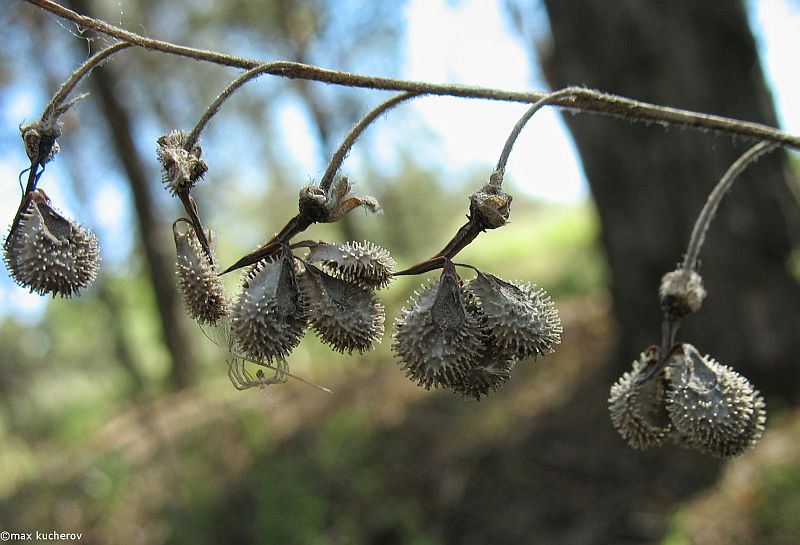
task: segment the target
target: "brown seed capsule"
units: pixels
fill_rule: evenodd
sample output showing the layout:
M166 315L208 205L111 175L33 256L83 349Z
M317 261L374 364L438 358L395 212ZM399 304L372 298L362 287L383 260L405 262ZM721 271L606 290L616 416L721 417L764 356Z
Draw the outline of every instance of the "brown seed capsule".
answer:
M368 289L380 289L390 284L396 263L387 250L366 240L362 242L349 242L341 244L316 244L311 247L307 260L322 263L326 269L334 275L348 282L354 283Z
M300 276L302 290L308 301L310 323L323 342L340 352L346 352L350 354L354 351L362 353L373 348L375 342L380 340L384 332L385 313L384 308L373 291L331 276L311 265L307 265L305 273Z
M471 221L475 221L485 229L494 229L505 225L508 221L510 213L511 204L513 197L501 190L502 178L493 175L488 182L479 191L475 192L470 195L470 215Z
M648 377L648 371L658 362L658 347L651 347L634 362L630 372L625 372L621 378L610 388L609 409L612 422L615 428L630 446L636 449L645 449L661 445L672 431L672 425L668 417L665 405L666 385L663 371Z
M702 357L695 347L689 344L685 344L675 350L667 363L668 379L667 410L675 428L689 445L719 457L729 457L738 455L754 445L760 438L764 429L765 415L763 399L747 380L730 368L720 364L708 356Z
M205 253L193 228L189 225L187 231L183 233L178 230L176 221L173 228L177 256L176 263L176 272L179 290L183 296L184 303L189 315L201 324L215 324L228 315L229 308L225 289L221 279L217 274L216 262ZM209 230L206 237L211 241L213 236Z
M302 215L314 222L325 223L332 223L339 220L352 210L358 207L364 207L371 212L378 213L382 211L378 201L372 196L357 196L351 192L352 186L346 177L342 176L336 179L328 190L324 190L318 185L311 184L301 188L299 195L299 209Z
M202 149L198 144L194 144L190 151L184 149L189 135L186 131L174 130L158 139L157 156L162 166L162 181L173 196L182 191L188 191L208 170L206 163L201 159Z
M24 143L27 156L33 162L39 165L43 165L53 159L60 149L59 145L56 140L61 134L60 128L57 122L45 122L38 120L27 125L19 127L22 138Z
M91 231L64 217L52 208L43 193L39 192L30 197L16 227L4 245L4 259L13 279L19 284L41 295L49 293L66 297L79 294L80 290L89 286L96 277L100 258L97 238Z
M460 383L468 372L480 362L483 349L483 337L478 318L467 310L468 295L460 285L452 263L448 262L438 283L423 288L396 319L393 349L403 362L403 368L409 378L427 389L434 387L452 387Z
M479 300L481 310L486 320L486 328L495 339L498 347L502 350L513 354L520 359L543 356L554 351L554 346L560 344L563 330L558 312L553 302L544 290L528 283L510 283L490 274L478 270L478 276L466 285Z
M273 261L261 261L244 274L243 290L231 313L231 338L239 351L249 359L270 362L286 357L299 343L307 326L308 319L306 299L298 284L292 256L287 254Z
M697 272L679 268L663 276L659 290L659 300L663 311L669 319L679 319L698 310L701 306L706 294L703 284L702 278Z

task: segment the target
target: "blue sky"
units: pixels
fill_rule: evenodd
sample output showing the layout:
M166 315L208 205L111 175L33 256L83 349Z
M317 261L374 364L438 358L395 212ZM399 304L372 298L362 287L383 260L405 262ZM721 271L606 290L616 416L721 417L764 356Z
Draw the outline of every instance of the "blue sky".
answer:
M510 28L502 12L502 0L409 0L407 7L407 26L403 54L406 60L405 77L409 79L470 84L513 89L546 89L532 66L526 46L517 32ZM438 166L443 177L457 178L482 168L490 169L495 162L508 132L525 109L525 105L453 99L422 98L404 107L413 111L434 137L425 157L446 159ZM588 197L585 180L572 143L554 110L545 109L537 114L521 134L508 165L507 176L512 186L538 198L555 202L579 203ZM800 77L797 73L797 53L800 49L800 3L790 0L762 0L748 3L768 79L772 86L782 128L800 134ZM318 158L306 118L289 105L284 113L287 144L298 167L312 176L319 171ZM0 96L0 119L3 142L13 142L19 122L37 118L46 98L18 91ZM0 217L8 225L16 209L20 193L16 181L19 172L27 163L21 144L16 148L0 150ZM0 316L13 311L17 316L35 318L40 312L46 300L14 285L4 273L0 285ZM102 200L103 206L94 212L101 225L94 226L105 240L114 240L126 203L124 193L107 186ZM48 166L48 192L67 214L75 215L69 205L69 196L58 194L59 165ZM379 144L372 152L378 156L393 140L394 125L390 121L377 123L372 129Z

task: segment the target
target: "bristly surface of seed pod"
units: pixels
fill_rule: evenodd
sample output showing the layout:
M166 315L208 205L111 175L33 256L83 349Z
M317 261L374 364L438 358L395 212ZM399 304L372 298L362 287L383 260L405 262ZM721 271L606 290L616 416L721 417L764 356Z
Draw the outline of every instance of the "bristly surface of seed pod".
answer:
M760 438L764 431L765 415L763 400L747 379L728 367L720 364L708 356L702 357L695 347L689 344L684 344L674 351L667 364L668 377L667 410L675 428L689 445L719 457L729 457L738 455L754 445Z
M679 319L700 309L706 294L701 276L695 271L679 268L668 273L662 278L659 290L659 301L666 316L672 319Z
M285 357L298 345L306 329L308 320L306 299L298 284L292 256L287 254L273 261L261 261L244 274L243 290L231 313L231 337L238 350L252 360L272 362Z
M173 230L177 256L176 263L176 272L179 290L182 294L185 306L189 315L201 324L215 324L228 315L229 308L225 289L221 279L217 274L216 262L205 253L193 228L190 223L185 233L178 232L177 221L173 226ZM213 234L208 230L208 240L212 240Z
M658 347L651 347L634 362L630 372L626 372L611 388L608 402L611 419L614 426L623 438L631 447L641 450L661 445L670 434L672 427L665 407L666 385L663 371L656 373L651 377L647 377L648 370L658 362Z
M305 273L300 276L302 290L308 301L310 323L323 342L340 352L346 352L351 355L354 350L362 353L372 349L375 342L379 342L384 333L385 313L384 308L373 291L352 283L331 276L311 265L307 265Z
M452 386L453 391L467 398L473 398L479 401L482 396L486 396L493 391L500 389L511 377L511 373L518 360L513 356L507 356L488 340L484 342L484 347L481 358L466 373L462 378Z
M563 330L558 312L550 297L543 289L528 283L509 283L490 274L478 270L478 276L466 285L479 299L482 312L486 320L485 326L496 340L497 346L503 351L512 353L520 359L543 356L554 351L554 346L560 344Z
M448 261L438 283L424 288L401 312L395 322L393 349L403 362L403 368L409 378L427 389L434 387L452 387L462 381L471 368L480 362L483 349L483 336L478 318L467 310L467 294L461 286L452 264Z
M188 191L208 170L206 163L201 158L202 150L199 144L194 144L189 152L185 148L189 133L185 131L174 130L158 139L157 156L163 168L162 181L173 196L181 191Z
M380 289L390 284L396 263L387 250L367 240L360 242L349 242L341 244L328 244L322 243L313 245L307 258L309 261L322 263L326 269L334 275L348 282L354 283L369 289Z
M42 193L36 193L30 197L18 224L4 246L4 259L13 279L19 284L42 296L51 292L53 296L71 297L90 285L96 277L100 259L97 238L91 231L64 217L51 207Z

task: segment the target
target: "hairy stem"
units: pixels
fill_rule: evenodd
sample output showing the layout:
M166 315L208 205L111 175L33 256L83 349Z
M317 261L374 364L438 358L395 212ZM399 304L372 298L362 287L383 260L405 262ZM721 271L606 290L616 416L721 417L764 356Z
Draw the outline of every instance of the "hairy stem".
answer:
M219 110L223 102L247 82L269 72L275 63L266 63L257 66L247 71L235 80L215 98L198 121L189 135L185 145L186 150L191 150L199 138L200 134L210 120Z
M733 163L725 173L709 195L694 225L682 266L686 271L694 271L696 267L698 258L708 230L722 199L742 171L761 156L774 150L780 145L776 142L762 141L749 149Z
M385 112L405 101L414 97L419 96L419 93L407 92L395 96L381 103L372 110L359 121L350 131L346 136L332 157L321 180L319 185L322 190L327 192L332 184L334 178L344 159L357 139L366 128L376 119Z
M561 107L631 120L717 131L776 142L800 149L800 136L787 133L766 125L657 105L586 89L579 95L572 95L555 100L552 105ZM292 79L304 79L346 86L458 97L498 100L531 103L546 97L548 93L515 91L463 85L438 84L362 75L325 69L310 65L285 61L272 62L264 73ZM212 51L191 48L145 37L93 18L81 15L50 0L24 0L31 4L83 27L88 28L142 48L232 67L250 69L265 65L263 61L234 56Z
M62 85L45 108L42 117L43 122L55 114L57 116L63 102L74 88L91 70L104 62L113 55L122 50L133 46L135 44L124 42L119 42L109 47L98 52L88 59L76 70L71 75Z
M500 186L511 151L519 135L524 127L531 118L537 112L543 107L551 104L563 98L578 97L595 92L579 87L568 87L561 90L549 94L535 102L516 123L508 137L502 150L495 171L496 185Z

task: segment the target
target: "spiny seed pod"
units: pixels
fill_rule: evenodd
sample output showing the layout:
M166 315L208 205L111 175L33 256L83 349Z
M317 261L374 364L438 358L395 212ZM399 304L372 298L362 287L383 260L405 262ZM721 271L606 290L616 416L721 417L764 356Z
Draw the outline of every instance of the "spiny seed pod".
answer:
M666 387L663 370L650 377L647 376L649 370L657 363L659 351L657 347L652 347L640 355L639 359L633 362L632 370L625 373L611 388L608 402L611 419L614 426L626 442L635 449L645 449L660 445L670 434L672 427L665 407Z
M478 270L478 276L466 285L479 299L481 310L486 320L485 326L496 340L497 346L505 352L513 354L520 359L543 356L554 351L554 346L560 344L563 330L558 312L550 298L544 290L528 283L510 283Z
M244 275L243 290L231 314L231 338L239 351L249 358L258 362L264 360L270 362L286 357L299 343L307 326L307 301L298 284L292 257L288 252L276 260L259 262Z
M191 224L184 234L177 230L177 220L173 225L173 231L177 254L176 265L176 272L179 290L183 296L184 304L190 316L201 324L215 324L228 315L228 302L224 286L221 279L217 274L216 261L205 253ZM207 237L211 242L213 235L210 229L207 233Z
M480 362L483 349L483 338L478 317L467 309L468 296L460 285L452 263L448 261L439 283L426 287L409 301L409 306L403 308L395 323L393 349L403 362L403 368L409 378L427 389L434 387L452 387L460 383L468 372Z
M331 276L311 265L307 265L305 273L300 276L302 290L308 301L310 323L323 342L340 352L346 352L350 354L354 351L363 352L372 349L375 342L380 340L384 332L385 313L384 308L373 291Z
M357 284L368 289L380 289L390 284L396 263L387 250L366 240L362 242L349 242L341 244L326 244L322 243L313 245L307 258L309 261L322 263L327 270L345 281Z
M33 162L39 165L43 165L52 160L59 151L60 147L56 140L61 135L61 131L57 122L45 122L38 120L27 125L19 127L20 132L24 143L27 156Z
M698 310L701 306L706 294L703 284L702 278L697 272L680 268L668 273L662 278L659 290L659 300L663 311L669 319L679 319Z
M728 367L720 364L708 356L704 357L691 344L685 344L675 350L667 364L668 375L667 410L675 428L690 445L720 457L736 456L754 445L760 438L764 430L765 416L763 400L747 379Z
M201 159L202 149L198 144L194 144L189 152L185 148L189 135L186 131L174 130L158 139L157 156L163 167L162 180L172 195L189 190L208 170L206 163Z
M479 400L493 391L500 389L511 378L511 373L518 360L514 356L510 357L504 354L489 341L485 341L482 356L473 367L469 369L462 379L452 386L453 391L467 398L472 398Z
M67 298L79 294L80 290L89 286L96 277L100 258L97 238L91 231L62 216L51 207L43 193L39 192L30 196L18 224L4 245L4 259L13 279L19 284L41 295L49 293Z

